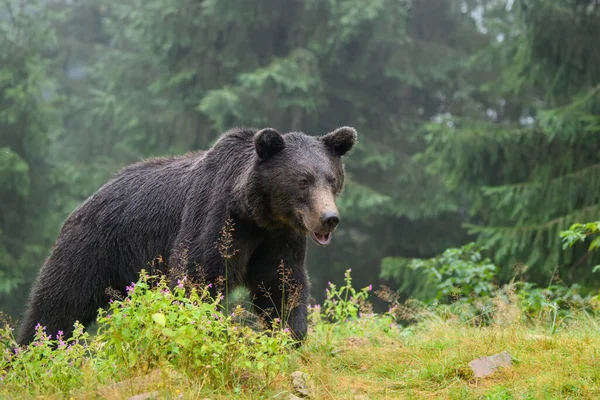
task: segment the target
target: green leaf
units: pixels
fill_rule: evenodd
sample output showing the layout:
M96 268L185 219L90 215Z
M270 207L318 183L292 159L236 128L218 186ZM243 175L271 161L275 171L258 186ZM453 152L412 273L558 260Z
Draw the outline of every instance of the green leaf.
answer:
M172 329L166 328L162 331L163 334L169 337L173 337L175 336L175 332Z
M165 325L166 327L166 319L163 313L156 313L152 315L152 319L158 324L164 327Z
M600 248L600 236L598 236L592 241L589 247L589 250L591 250L595 249Z

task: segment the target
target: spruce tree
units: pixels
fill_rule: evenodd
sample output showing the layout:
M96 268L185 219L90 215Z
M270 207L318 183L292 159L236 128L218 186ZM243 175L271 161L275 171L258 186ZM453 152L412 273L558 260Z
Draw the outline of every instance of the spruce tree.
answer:
M61 178L56 174L50 144L60 128L60 115L56 112L57 84L49 77L49 57L56 44L52 21L55 16L46 9L40 1L2 0L0 4L0 202L2 209L0 213L0 299L3 311L13 311L20 308L26 293L13 293L21 285L28 285L39 268L56 233L59 215L55 194Z
M600 49L596 40L600 37L600 6L596 1L550 0L522 0L498 5L491 2L483 20L489 27L489 45L471 61L488 66L490 73L479 76L478 91L481 99L479 112L448 115L430 126L430 143L425 155L432 169L443 176L449 189L462 194L471 211L470 231L494 250L495 260L503 266L502 278L510 279L513 265L524 263L529 269L528 278L545 284L555 275L567 282L580 281L591 285L591 270L587 266L594 258L576 248L571 251L561 251L559 233L574 223L598 219L600 208L598 189L600 182L599 154L600 144Z

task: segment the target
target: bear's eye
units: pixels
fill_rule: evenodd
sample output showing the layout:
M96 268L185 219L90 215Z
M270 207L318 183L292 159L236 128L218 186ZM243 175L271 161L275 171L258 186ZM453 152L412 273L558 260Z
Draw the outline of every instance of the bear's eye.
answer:
M299 182L299 187L304 190L308 188L309 184L309 182L308 178L301 178Z
M338 181L336 177L330 177L327 179L330 185L335 187L336 186L337 186Z

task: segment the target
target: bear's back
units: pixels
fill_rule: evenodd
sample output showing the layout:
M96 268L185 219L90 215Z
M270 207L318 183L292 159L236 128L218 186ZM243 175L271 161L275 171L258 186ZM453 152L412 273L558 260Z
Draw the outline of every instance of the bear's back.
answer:
M148 159L123 168L70 215L63 227L60 240L66 240L84 247L97 249L99 257L112 258L110 253L119 254L132 262L147 262L159 255L166 258L179 228L187 194L197 166L206 152L196 152L180 156Z

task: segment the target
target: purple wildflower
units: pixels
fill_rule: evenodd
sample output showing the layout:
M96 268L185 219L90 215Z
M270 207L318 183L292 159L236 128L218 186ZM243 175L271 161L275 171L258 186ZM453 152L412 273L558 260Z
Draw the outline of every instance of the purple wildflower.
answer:
M128 295L132 294L132 291L133 293L135 287L135 283L133 282L131 282L131 286L127 286L126 288Z

